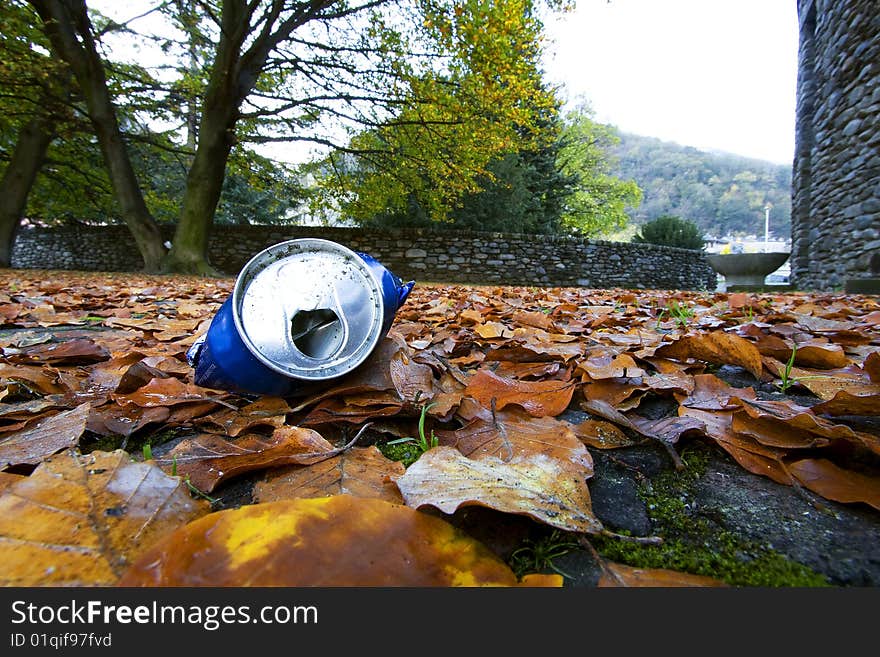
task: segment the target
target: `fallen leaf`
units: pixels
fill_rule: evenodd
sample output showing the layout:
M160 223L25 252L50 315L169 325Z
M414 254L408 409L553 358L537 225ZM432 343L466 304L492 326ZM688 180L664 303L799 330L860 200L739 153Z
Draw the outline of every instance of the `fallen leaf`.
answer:
M336 495L327 497L294 499L246 506L215 512L188 524L154 546L120 578L119 586L255 587L264 586L303 587L431 587L520 586L512 570L489 549L440 518L379 499ZM522 585L561 586L561 577L530 579Z
M95 452L85 455L69 451L45 460L29 476L7 488L0 497L0 583L4 586L109 586L115 584L130 562L138 558L144 550L179 526L207 512L209 508L206 502L193 499L180 478L166 476L156 465L134 461L123 451Z
M719 365L731 364L742 367L751 373L756 379L761 380L763 373L763 366L760 353L755 345L750 341L735 334L722 331L712 331L704 334L689 335L657 348L654 355L664 357L675 358L682 361L691 358Z
M393 479L405 473L405 467L399 462L388 459L374 446L363 448L354 447L336 456L321 461L307 467L299 466L272 468L262 481L256 483L253 493L253 501L261 503L300 497L321 497L333 495L348 494L359 497L374 497L403 505L403 499Z
M432 506L447 514L452 514L461 506L475 505L484 506L503 512L526 515L551 526L568 531L595 533L601 531L602 525L592 512L591 501L586 481L588 474L568 461L561 460L541 454L533 454L504 461L496 456L484 455L477 459L468 458L452 447L440 446L423 453L396 482L408 506L418 508L427 505Z
M518 405L534 417L556 416L562 413L568 406L571 401L575 387L574 383L567 381L520 381L500 376L486 369L479 369L469 381L464 393L478 401L486 408L500 410L509 405Z
M71 410L61 412L43 419L34 426L5 435L0 441L0 467L5 468L11 465L37 465L45 458L62 450L76 445L85 430L90 410L90 403L84 403Z
M7 361L24 364L77 365L83 365L106 360L110 358L110 352L104 347L97 344L91 339L81 338L59 342L39 344L23 349L17 354L7 356Z
M641 443L644 439L630 438L617 426L610 422L590 419L572 426L573 433L587 446L599 449L613 449L631 446Z
M187 384L173 377L153 378L147 384L128 394L115 393L110 396L119 404L133 404L144 407L161 406L168 406L198 401L212 400L217 393L212 390L191 384Z
M802 459L788 464L789 471L802 485L827 499L845 503L853 503L862 502L880 511L880 477L872 477L855 471L843 469L827 459Z
M603 561L603 572L598 581L597 587L728 587L725 582L710 577L679 572L666 569L655 569L639 568L613 562Z
M811 410L817 414L825 414L834 416L845 415L880 415L880 386L874 384L873 386L839 390L829 399L812 406Z
M199 426L214 428L230 437L235 437L247 430L252 430L259 427L278 428L285 424L287 414L292 410L285 399L278 397L264 396L237 409L224 409L215 413L202 417L197 422Z
M211 493L220 482L247 472L278 466L296 464L302 465L314 463L335 454L337 450L315 430L297 426L284 426L275 429L270 437L254 434L247 434L234 441L227 440L218 434L202 433L194 438L181 441L166 456L156 461L166 472L175 469L178 475L189 478L190 482L201 491Z

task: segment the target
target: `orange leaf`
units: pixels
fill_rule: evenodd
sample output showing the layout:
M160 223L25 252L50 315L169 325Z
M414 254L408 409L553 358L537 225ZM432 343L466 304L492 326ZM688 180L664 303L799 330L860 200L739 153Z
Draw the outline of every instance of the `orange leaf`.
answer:
M845 503L851 503L862 502L869 505L875 509L880 510L880 478L841 468L829 460L825 459L804 459L788 464L789 471L807 488L827 499Z
M691 358L719 365L730 364L742 367L751 373L758 379L762 380L763 368L761 356L756 346L750 341L735 334L719 331L712 331L705 334L689 335L679 339L673 343L661 346L655 351L655 355L659 356L675 358L682 361Z
M480 402L486 408L493 408L499 410L511 404L518 405L534 417L556 416L565 411L571 401L574 391L574 383L553 380L545 381L520 381L500 376L486 369L480 369L470 379L464 393Z
M205 492L211 492L220 482L247 472L272 467L295 464L303 465L313 463L334 455L338 451L316 431L304 427L284 426L275 430L269 438L255 434L248 434L234 441L228 441L218 435L203 433L193 439L181 441L166 457L155 461L167 471L175 467L180 476L188 476L195 487Z
M832 398L812 406L811 410L817 414L838 415L880 415L880 386L874 385L857 388L838 390Z
M664 569L649 569L632 567L627 565L605 561L603 565L603 573L598 582L596 587L727 587L726 583L710 577L685 573Z

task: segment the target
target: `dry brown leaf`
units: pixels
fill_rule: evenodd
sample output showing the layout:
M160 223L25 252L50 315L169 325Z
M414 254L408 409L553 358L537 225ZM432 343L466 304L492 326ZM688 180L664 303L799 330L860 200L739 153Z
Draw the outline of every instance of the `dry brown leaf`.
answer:
M207 502L192 499L184 483L178 477L169 477L151 463L135 462L123 451L95 452L85 455L70 449L41 463L29 476L7 488L0 498L0 586L109 586L114 584L132 560L136 559L149 547L177 527L209 511Z
M301 497L323 497L332 495L347 494L359 497L374 497L403 505L403 499L393 479L403 474L406 470L401 463L387 458L374 446L362 448L354 447L336 456L308 466L294 466L271 469L262 481L256 483L253 493L253 501L261 503Z
M837 391L834 396L827 400L814 405L810 408L813 412L820 415L825 414L834 416L847 415L880 415L880 385L863 386L855 389L849 388Z
M685 573L664 569L655 569L639 568L613 562L603 561L603 572L596 587L728 587L725 582L710 577Z
M802 459L788 464L789 471L803 486L827 499L845 503L853 503L862 502L869 505L875 509L880 510L880 477L874 477L850 470L843 469L827 459Z
M730 364L742 367L754 375L756 379L761 380L763 375L763 367L760 353L755 345L750 341L735 334L718 330L694 335L687 335L669 344L664 345L656 349L655 355L684 361L690 358L720 365Z
M549 457L543 454L532 454L504 460L494 456L484 455L477 459L468 458L452 447L440 446L427 450L396 481L407 505L416 508L429 505L451 515L461 506L476 505L488 507L503 512L524 515L554 527L568 531L595 533L602 530L601 522L592 514L591 501L586 481L590 474L568 461Z
M378 499L337 495L328 497L278 501L216 512L188 524L152 548L120 579L119 586L243 587L248 586L327 587L389 587L562 586L562 577L535 578L519 583L511 569L494 553L441 518Z
M488 409L502 410L509 405L519 406L535 417L556 416L565 411L571 401L575 387L574 382L553 380L545 381L520 381L500 376L486 369L480 369L471 377L463 394L471 397Z
M628 436L617 426L609 422L592 419L588 419L572 427L574 433L585 445L599 449L614 449L631 446L641 443L645 439L635 439Z
M473 329L479 336L486 339L503 338L508 338L513 337L513 331L503 324L499 322L488 322L475 326Z

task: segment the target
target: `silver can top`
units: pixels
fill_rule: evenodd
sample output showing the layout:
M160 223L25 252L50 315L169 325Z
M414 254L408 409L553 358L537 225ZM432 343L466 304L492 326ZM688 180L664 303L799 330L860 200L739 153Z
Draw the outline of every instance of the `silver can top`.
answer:
M232 294L232 311L236 327L242 340L255 357L271 369L294 378L312 380L331 379L347 373L365 361L382 336L384 310L381 284L362 258L352 250L329 240L307 238L281 242L255 255L244 267L237 278Z

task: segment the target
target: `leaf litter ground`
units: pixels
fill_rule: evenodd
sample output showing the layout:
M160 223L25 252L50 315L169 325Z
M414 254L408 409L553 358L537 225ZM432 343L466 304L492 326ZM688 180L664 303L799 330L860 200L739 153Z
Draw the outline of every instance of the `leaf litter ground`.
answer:
M386 337L363 366L316 392L288 398L243 395L196 386L184 354L231 292L234 280L26 270L0 271L0 507L0 579L6 586L131 585L701 586L802 585L875 586L880 578L880 305L876 297L817 293L761 294L417 284Z

